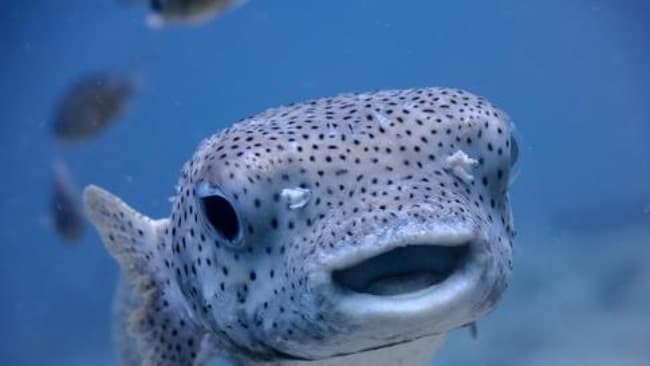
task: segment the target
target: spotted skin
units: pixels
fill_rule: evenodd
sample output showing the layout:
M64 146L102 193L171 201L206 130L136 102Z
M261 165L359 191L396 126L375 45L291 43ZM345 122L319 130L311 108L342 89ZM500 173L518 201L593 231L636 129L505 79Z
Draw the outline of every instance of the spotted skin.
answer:
M116 302L124 304L119 314L130 317L131 328L123 326L122 336L138 344L123 358L127 364L163 365L198 364L212 355L222 355L246 365L336 364L334 356L372 354L374 350L432 336L426 361L445 332L470 323L492 310L509 282L514 231L507 194L513 149L512 126L506 115L482 98L458 89L427 88L341 95L273 109L242 120L204 141L182 170L170 218L154 221L141 215L107 192L91 185L85 192L86 209L110 252L118 259L134 289ZM338 306L339 294L322 275L324 267L340 258L391 250L400 236L431 232L435 228L470 228L480 242L482 281L450 311L421 318L352 317ZM310 193L299 206L289 199L286 190ZM469 165L450 165L447 158L461 151Z

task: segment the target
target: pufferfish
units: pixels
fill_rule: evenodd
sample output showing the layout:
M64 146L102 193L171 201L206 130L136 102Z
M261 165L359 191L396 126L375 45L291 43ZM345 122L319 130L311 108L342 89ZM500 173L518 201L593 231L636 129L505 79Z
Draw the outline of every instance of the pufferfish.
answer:
M272 109L239 121L202 142L193 157L182 168L170 217L156 220L144 216L104 189L89 185L84 192L84 206L109 252L116 258L124 274L116 296L115 329L124 365L201 365L214 356L242 365L320 366L327 365L426 365L448 331L474 323L494 308L510 282L514 230L508 195L511 171L518 149L510 119L486 100L461 89L426 88L340 95Z

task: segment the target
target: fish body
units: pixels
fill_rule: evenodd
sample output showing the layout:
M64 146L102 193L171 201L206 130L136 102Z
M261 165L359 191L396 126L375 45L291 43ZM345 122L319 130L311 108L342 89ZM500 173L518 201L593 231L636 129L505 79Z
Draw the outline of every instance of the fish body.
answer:
M150 7L151 13L147 19L148 24L154 28L158 28L175 24L202 24L216 17L226 11L244 4L247 0L150 0Z
M112 72L97 72L85 76L70 86L65 92L56 110L52 126L52 135L58 140L68 142L84 141L97 136L109 126L116 121L122 112L126 103L134 91L136 81L130 76Z
M140 214L115 196L96 186L87 187L84 196L86 210L108 249L121 266L126 277L116 299L116 325L124 362L129 365L198 365L216 354L244 365L426 365L446 332L474 322L494 308L509 283L514 231L508 196L510 167L514 164L512 124L506 115L482 98L458 89L428 88L342 95L276 108L244 119L204 141L183 168L169 218L154 220Z
M72 243L77 242L83 237L85 223L85 219L78 194L78 192L74 186L71 176L63 161L55 161L52 166L50 210L54 227L59 236L67 241Z

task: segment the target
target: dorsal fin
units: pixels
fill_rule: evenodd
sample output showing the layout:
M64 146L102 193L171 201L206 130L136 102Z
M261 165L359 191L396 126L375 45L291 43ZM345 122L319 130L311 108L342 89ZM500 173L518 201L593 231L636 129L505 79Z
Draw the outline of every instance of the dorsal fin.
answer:
M204 332L196 323L187 309L186 303L178 288L172 281L167 281L170 275L162 270L161 251L164 247L164 231L168 223L167 219L153 220L139 213L115 196L97 186L88 186L84 191L84 204L87 215L97 229L107 249L116 259L127 276L134 294L121 294L117 302L123 302L127 308L124 312L129 320L116 322L129 328L121 331L136 340L138 355L130 355L130 359L142 360L142 364L149 366L194 365L197 359Z

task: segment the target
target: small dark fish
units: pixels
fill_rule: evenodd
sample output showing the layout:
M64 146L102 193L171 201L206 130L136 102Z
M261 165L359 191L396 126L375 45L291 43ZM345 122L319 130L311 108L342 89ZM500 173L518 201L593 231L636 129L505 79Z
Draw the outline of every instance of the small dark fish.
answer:
M153 28L159 28L173 24L195 24L193 25L202 24L214 18L228 10L244 4L247 0L149 0L149 6L151 13L147 19L147 24Z
M132 94L135 88L135 82L132 76L109 72L98 72L86 76L71 85L64 95L55 113L52 129L52 133L57 139L70 142L86 140L96 136L117 119L124 108L126 102Z
M58 234L67 241L72 242L77 242L82 238L84 231L84 218L77 190L74 187L68 170L62 161L55 161L52 166L52 188L50 207L54 226Z

